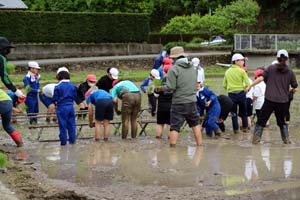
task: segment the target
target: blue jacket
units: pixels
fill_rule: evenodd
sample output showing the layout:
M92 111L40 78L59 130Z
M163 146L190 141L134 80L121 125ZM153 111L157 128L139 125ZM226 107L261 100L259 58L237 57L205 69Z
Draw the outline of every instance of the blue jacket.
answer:
M40 75L31 73L32 72L28 72L25 76L23 80L24 86L25 89L28 85L30 88L30 89L27 94L28 95L37 95L37 92L38 94L40 88L39 79Z
M145 79L144 80L140 87L143 92L146 93L147 91L147 87L148 87L152 84L152 80L148 77Z
M206 107L206 105L205 107L207 101L211 101L210 107L211 107L218 101L217 97L214 93L214 92L209 89L210 88L204 87L197 92L197 99L198 111L201 117L202 115L203 117Z
M56 85L54 89L53 102L58 106L69 105L73 105L75 100L77 96L77 89L75 85L68 80L62 80Z

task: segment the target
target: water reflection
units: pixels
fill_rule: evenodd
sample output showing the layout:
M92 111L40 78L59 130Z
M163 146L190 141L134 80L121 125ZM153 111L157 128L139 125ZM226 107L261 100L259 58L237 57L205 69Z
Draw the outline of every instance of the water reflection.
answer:
M263 181L275 181L299 177L300 173L299 163L299 149L294 147L286 147L269 144L265 144L257 146L239 146L229 143L224 140L222 144L218 144L213 141L204 147L189 146L185 147L170 148L164 145L158 147L153 144L148 144L147 148L129 148L134 144L125 142L121 145L114 143L96 143L92 142L88 145L79 145L60 147L54 146L50 146L31 152L37 159L41 160L42 166L45 172L52 178L64 179L84 185L100 186L114 184L119 184L128 182L145 185L164 185L172 187L182 187L200 185L215 185L230 186L243 184L250 185Z

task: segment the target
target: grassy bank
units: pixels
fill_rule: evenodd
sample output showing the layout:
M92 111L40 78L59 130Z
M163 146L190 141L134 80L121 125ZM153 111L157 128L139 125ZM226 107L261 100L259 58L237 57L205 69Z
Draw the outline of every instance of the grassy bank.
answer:
M120 69L119 78L119 79L124 80L141 81L148 77L151 70L152 69L129 69L131 70L125 69ZM106 74L105 70L97 70L93 71L71 71L71 81L77 84L81 82L84 82L87 75L91 73L96 75L98 80L101 76L102 76ZM225 68L214 66L215 67L211 67L205 68L205 73L206 77L219 76L223 76L227 68ZM41 71L40 74L41 74L40 83L42 85L44 85L48 83L53 83L57 82L57 81L55 77L56 73L54 72L45 72ZM11 74L9 76L12 82L16 85L23 85L23 79L25 75L26 74Z
M5 168L7 164L7 156L4 154L0 152L0 169L3 168Z

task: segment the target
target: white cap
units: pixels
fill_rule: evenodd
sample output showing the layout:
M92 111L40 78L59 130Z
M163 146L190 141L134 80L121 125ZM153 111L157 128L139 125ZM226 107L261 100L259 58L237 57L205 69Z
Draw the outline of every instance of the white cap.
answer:
M152 69L150 75L151 73L151 77L152 76L156 79L160 79L160 75L158 70L154 69Z
M195 58L197 57L193 58L191 62L192 62L193 66L195 67L199 66L200 62L199 58Z
M277 62L279 61L275 60L270 64L274 65L279 63Z
M231 61L232 60L233 61L242 60L245 59L243 60L248 60L248 58L243 56L243 55L239 53L235 53L232 57Z
M118 69L114 68L111 68L109 71L109 72L111 75L113 79L118 79L118 73L119 73Z
M58 67L57 74L58 74L63 71L68 72L69 74L69 70L65 67L60 67L59 69Z
M39 64L35 61L29 61L28 63L28 67L38 69L40 69Z
M282 50L278 50L277 54L277 58L284 57L288 58L289 57L288 52L284 49L280 49Z

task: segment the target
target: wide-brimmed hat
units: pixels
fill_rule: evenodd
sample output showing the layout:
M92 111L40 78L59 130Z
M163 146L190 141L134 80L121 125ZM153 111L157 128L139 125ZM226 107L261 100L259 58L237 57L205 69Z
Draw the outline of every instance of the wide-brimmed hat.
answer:
M173 58L177 58L181 56L187 57L189 55L185 53L183 47L179 46L177 46L172 48L171 48L170 52L170 56L168 57Z

